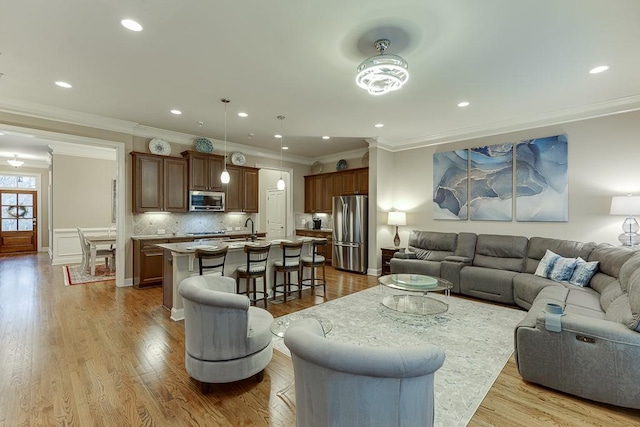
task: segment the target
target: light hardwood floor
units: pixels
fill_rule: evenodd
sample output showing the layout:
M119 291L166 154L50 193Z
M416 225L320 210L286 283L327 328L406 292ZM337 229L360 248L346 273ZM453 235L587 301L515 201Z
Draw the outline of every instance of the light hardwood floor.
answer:
M171 322L168 312L161 307L162 293L160 288L141 290L130 288L115 289L109 282L64 287L61 266L51 266L48 257L42 254L0 257L0 426L42 426L46 425L101 426L294 426L295 402L293 388L281 398L275 393L293 382L291 359L276 351L261 384L252 379L216 386L209 395L201 395L197 382L189 378L184 369L184 339L183 322ZM640 412L597 404L526 383L519 377L513 358L507 364L471 422L471 426L560 425L640 425ZM341 272L327 268L328 282L327 301L377 285L377 278ZM275 317L321 303L326 300L306 291L301 299L282 304L269 304L269 309Z

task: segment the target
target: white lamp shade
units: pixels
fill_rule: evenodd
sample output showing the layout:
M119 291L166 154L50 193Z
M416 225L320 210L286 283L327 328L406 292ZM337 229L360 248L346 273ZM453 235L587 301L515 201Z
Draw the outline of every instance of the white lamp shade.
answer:
M388 213L388 225L406 225L406 213L404 212L400 212L394 211Z
M284 190L285 188L285 183L283 179L281 177L277 182L277 189L280 190Z
M226 169L221 173L221 182L224 184L228 184L230 181L230 175Z
M611 215L623 215L630 216L640 214L640 196L614 196L611 203L610 212Z

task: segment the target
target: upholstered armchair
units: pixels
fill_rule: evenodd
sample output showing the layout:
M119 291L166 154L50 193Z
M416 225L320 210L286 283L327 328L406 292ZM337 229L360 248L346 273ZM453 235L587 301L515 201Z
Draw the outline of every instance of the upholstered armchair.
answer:
M258 381L262 380L264 369L272 358L272 337L270 326L273 319L272 315L264 309L250 306L248 296L235 294L235 282L233 278L210 275L188 277L181 282L178 290L184 301L185 333L185 361L186 369L190 376L201 382L202 393L208 393L210 383L225 383L241 380L255 375Z
M296 427L351 426L432 426L434 421L434 373L444 364L445 355L442 349L434 345L426 344L412 347L396 348L371 347L333 341L325 338L322 327L316 319L307 318L292 323L285 334L284 342L291 352L294 370L296 406Z

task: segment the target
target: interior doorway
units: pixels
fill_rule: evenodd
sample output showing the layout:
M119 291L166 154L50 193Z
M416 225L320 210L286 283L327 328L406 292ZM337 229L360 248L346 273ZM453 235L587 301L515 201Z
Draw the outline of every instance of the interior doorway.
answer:
M267 234L268 238L284 238L286 235L286 195L285 190L269 189L267 192L267 199L266 220Z
M26 252L37 252L37 236L37 192L28 190L10 189L12 190L0 190L0 210L1 214L0 229L0 253L4 254Z

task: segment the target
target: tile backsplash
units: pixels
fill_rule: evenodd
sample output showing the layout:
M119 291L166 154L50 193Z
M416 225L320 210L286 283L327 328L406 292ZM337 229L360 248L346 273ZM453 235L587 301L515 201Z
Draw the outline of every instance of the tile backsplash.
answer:
M210 232L224 230L238 231L237 227L244 231L244 224L247 218L251 218L255 221L254 215L250 214L201 213L197 212L191 212L187 213L155 213L135 214L133 217L133 235L145 235L168 234L183 234L195 232ZM164 229L164 233L160 232Z

